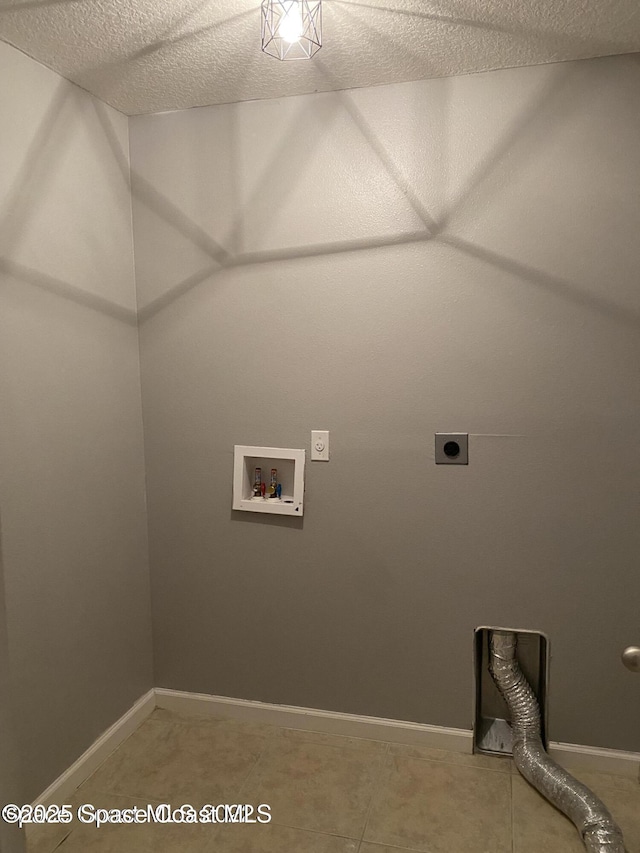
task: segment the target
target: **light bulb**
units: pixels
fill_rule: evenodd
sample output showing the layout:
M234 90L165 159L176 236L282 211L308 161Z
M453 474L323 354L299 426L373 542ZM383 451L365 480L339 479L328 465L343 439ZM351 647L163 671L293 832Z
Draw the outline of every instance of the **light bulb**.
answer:
M300 3L296 0L289 0L291 1L283 4L284 14L279 23L279 34L283 40L289 43L294 43L299 41L303 34L303 23Z

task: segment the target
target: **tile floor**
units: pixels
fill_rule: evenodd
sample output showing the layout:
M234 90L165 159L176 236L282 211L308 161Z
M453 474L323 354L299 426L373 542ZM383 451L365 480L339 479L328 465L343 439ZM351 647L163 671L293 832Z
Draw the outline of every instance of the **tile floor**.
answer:
M401 853L408 850L429 853L580 853L584 850L574 826L521 779L509 760L278 728L215 718L187 717L159 709L80 787L72 799L74 808L85 802L107 810L159 804L264 803L271 805L272 820L269 824L167 825L109 825L97 828L74 821L70 826L37 828L28 835L28 853L99 853L290 853ZM606 803L625 831L628 853L640 853L640 784L634 780L600 774L579 775Z

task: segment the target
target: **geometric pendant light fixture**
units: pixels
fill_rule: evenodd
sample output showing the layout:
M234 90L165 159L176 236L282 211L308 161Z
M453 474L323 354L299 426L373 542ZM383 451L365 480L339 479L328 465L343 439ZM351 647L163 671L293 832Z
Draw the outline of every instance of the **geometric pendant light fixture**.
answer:
M261 47L264 52L281 60L311 59L322 46L322 0L262 0L261 8L262 28L262 40Z

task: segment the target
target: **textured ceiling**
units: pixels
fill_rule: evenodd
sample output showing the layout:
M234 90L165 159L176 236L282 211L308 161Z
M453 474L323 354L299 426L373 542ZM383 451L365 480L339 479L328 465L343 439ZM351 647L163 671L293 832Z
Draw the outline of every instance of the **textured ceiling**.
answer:
M640 0L370 0L324 0L324 47L312 61L282 62L262 54L259 45L260 13L258 0L0 0L0 37L127 114L131 114L411 80L513 66L640 51Z

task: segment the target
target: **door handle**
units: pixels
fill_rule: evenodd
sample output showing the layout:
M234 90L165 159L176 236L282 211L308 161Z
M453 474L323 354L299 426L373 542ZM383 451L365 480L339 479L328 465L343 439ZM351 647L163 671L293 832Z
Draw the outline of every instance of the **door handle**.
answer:
M636 646L629 646L622 652L622 660L625 666L631 671L636 672L640 672L640 647Z

